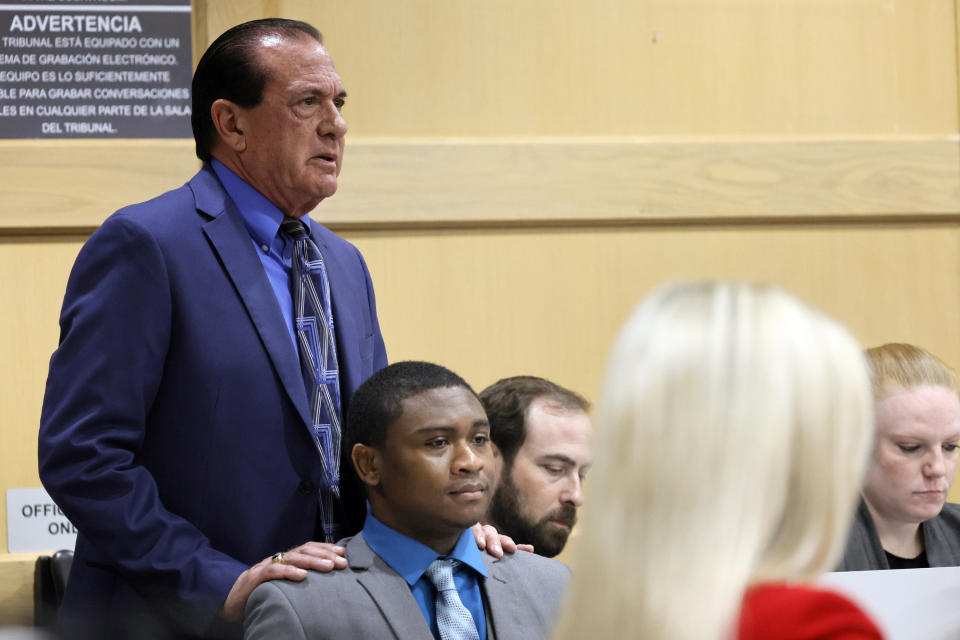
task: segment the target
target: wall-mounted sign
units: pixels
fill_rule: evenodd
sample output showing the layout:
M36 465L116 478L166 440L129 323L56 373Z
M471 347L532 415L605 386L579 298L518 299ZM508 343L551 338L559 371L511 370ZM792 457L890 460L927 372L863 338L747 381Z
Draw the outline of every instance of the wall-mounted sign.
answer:
M13 553L41 551L54 551L62 549L74 549L77 535L77 530L43 488L27 488L25 489L8 489L6 495L8 552Z
M128 0L17 0L0 4L0 138L155 138L190 137L190 88L192 64L189 0L157 0L135 3Z

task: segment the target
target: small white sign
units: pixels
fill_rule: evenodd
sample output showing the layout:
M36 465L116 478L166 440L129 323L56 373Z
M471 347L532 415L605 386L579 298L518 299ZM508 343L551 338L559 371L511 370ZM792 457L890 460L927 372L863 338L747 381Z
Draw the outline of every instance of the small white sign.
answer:
M24 489L8 489L6 495L8 552L13 553L41 551L54 551L62 549L75 549L77 530L43 488L26 488Z

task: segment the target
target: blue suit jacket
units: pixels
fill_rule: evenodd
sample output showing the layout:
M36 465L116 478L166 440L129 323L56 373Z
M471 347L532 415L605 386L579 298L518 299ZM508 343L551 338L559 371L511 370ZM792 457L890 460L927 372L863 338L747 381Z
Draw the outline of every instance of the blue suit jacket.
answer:
M82 248L70 276L62 310L60 344L51 360L39 434L39 464L42 483L80 532L63 607L67 616L127 616L140 627L174 628L180 637L206 636L232 584L243 570L273 553L316 538L316 488L323 484L318 454L310 438L307 399L296 350L283 323L281 311L241 217L208 165L187 184L148 202L121 209L105 221ZM358 249L315 223L312 236L324 255L331 285L344 412L356 387L387 362L368 271ZM364 502L346 488L347 534L359 530Z

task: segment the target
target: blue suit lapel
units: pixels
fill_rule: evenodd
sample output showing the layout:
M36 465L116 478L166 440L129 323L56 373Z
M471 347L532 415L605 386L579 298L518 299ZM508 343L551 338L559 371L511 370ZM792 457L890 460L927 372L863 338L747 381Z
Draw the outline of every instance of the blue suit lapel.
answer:
M275 296L240 215L210 169L199 173L191 182L199 210L214 218L203 226L203 231L209 240L233 283L256 329L286 392L307 428L312 429L307 397L297 353L291 341Z

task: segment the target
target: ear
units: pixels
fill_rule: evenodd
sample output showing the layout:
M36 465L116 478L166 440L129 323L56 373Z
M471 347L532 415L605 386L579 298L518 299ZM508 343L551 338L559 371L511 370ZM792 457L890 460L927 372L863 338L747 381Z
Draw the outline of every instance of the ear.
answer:
M220 98L211 104L211 116L214 126L218 132L220 141L229 148L236 152L243 152L246 147L246 141L244 133L244 110L236 104L228 100Z
M361 481L370 488L377 487L380 483L380 454L378 450L369 446L358 443L354 445L351 454L351 458L356 472Z

